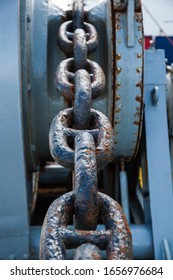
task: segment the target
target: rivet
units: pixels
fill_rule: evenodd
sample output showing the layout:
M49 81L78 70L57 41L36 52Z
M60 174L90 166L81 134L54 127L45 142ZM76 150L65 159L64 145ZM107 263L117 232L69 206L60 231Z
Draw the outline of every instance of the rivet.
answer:
M136 69L137 73L140 73L142 69L139 67Z
M119 113L121 110L121 108L116 108L115 111L117 113Z
M136 16L136 22L141 22L142 20L140 15L138 13Z
M116 85L116 89L118 89L121 85L121 83L117 82Z
M142 39L141 38L138 40L139 44L142 44Z
M121 73L121 68L119 67L116 68L116 73L119 74Z
M117 95L116 94L115 101L117 101L121 99L121 96Z
M141 103L142 101L142 97L140 96L136 96L136 101Z
M116 55L116 59L119 60L121 59L121 54L119 53L117 54Z
M137 56L137 58L141 58L142 56L142 54L138 53Z
M116 20L119 24L121 21L122 20L118 17L117 16Z
M116 29L120 30L121 28L121 27L118 23L116 26Z

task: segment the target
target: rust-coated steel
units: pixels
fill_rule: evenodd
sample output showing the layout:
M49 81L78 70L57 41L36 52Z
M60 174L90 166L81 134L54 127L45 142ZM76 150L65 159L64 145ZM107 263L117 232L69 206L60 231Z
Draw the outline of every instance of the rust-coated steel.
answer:
M66 249L71 248L69 249L75 248L85 243L95 244L100 250L107 250L107 259L122 260L132 259L132 237L124 214L120 205L107 195L98 192L99 202L99 209L103 222L105 226L105 230L99 231L93 231L69 229L68 224L74 213L75 192L71 192L63 195L54 201L49 208L43 224L40 248L40 259L58 260L65 259L66 253Z
M69 108L62 111L56 116L52 122L50 129L49 136L49 141L50 151L55 161L61 165L70 169L74 169L74 150L68 145L74 141L74 138L79 131L71 128L73 121L73 108ZM96 140L96 153L98 168L102 168L106 163L112 161L113 136L113 131L109 121L107 117L103 114L97 110L91 109L91 123L90 130L87 131L92 134Z
M74 37L73 30L73 21L68 21L61 24L58 34L58 39L59 47L64 51L67 56L73 55L74 49L73 51L74 46L73 37ZM84 22L84 30L87 35L87 53L89 54L95 51L98 45L98 41L97 32L94 26L88 23Z
M94 140L91 134L87 132L80 132L75 139L75 170L74 175L75 173L74 183L75 187L74 192L75 190L75 228L83 230L95 230L97 226L98 218L98 192L97 187L98 183L97 176L97 167L95 145Z
M40 252L40 259L57 260L61 260L66 258L66 249L71 248L76 249L73 259L101 259L101 250L107 250L107 259L132 259L132 240L130 231L124 214L119 204L107 195L98 192L98 183L97 172L112 160L113 150L113 130L109 120L104 114L91 108L92 100L100 95L105 85L105 76L100 66L95 62L87 59L87 54L94 50L97 45L97 33L93 27L89 24L84 22L85 14L82 0L75 0L73 4L73 21L61 25L59 33L60 37L59 42L60 47L64 50L67 55L73 54L74 56L61 62L57 70L55 77L55 85L59 93L68 100L71 100L74 107L66 109L58 113L52 122L50 129L49 138L50 151L54 159L61 165L74 170L73 191L65 194L58 198L51 204L45 217L41 233ZM99 216L105 226L105 230L97 231ZM70 229L69 224L74 219L74 229ZM86 33L87 27L90 32Z
M89 74L86 70L80 69L82 70L78 70L75 74L75 87L76 91L74 104L73 115L73 121L75 129L88 129L90 128L91 120L91 108L92 94L90 78Z
M68 100L74 100L75 94L75 90L74 85L72 80L74 79L74 74L70 74L72 73L74 68L75 68L74 58L70 58L61 62L58 67L55 76L55 85L58 92ZM95 62L88 59L87 59L85 68L89 73L92 77L92 81L91 85L92 91L92 99L96 98L100 95L103 90L105 86L105 77L102 68Z
M87 243L83 244L78 247L77 248L75 252L74 259L75 260L100 260L102 259L101 254L101 253L100 249L96 246L90 243Z

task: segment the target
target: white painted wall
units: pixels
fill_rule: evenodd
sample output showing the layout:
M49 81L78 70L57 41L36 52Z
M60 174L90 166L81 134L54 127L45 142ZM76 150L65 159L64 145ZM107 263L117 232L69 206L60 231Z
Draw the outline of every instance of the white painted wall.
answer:
M145 6L143 6L144 29L145 36L146 35L153 35L151 36L163 35L165 36L164 32L161 32L160 29L147 12L145 8L146 7L148 9L155 19L159 24L168 36L173 36L173 0L142 0L142 2Z

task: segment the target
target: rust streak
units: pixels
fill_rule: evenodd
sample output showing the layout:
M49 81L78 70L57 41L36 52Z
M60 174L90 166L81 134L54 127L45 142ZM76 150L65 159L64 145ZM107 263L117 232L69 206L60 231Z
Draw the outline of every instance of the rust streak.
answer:
M138 121L134 121L134 124L138 126L140 125L140 122Z

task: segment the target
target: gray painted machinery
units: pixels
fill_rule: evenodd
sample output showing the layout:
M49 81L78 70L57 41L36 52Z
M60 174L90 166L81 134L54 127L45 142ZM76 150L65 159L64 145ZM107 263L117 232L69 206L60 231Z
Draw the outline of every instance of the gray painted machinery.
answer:
M172 66L168 70L170 75L166 80L166 71L164 51L152 49L144 51L143 23L141 1L136 0L64 0L8 0L1 1L0 34L0 162L0 259L102 259L173 259L173 238L172 139L172 100L173 96L172 75Z

